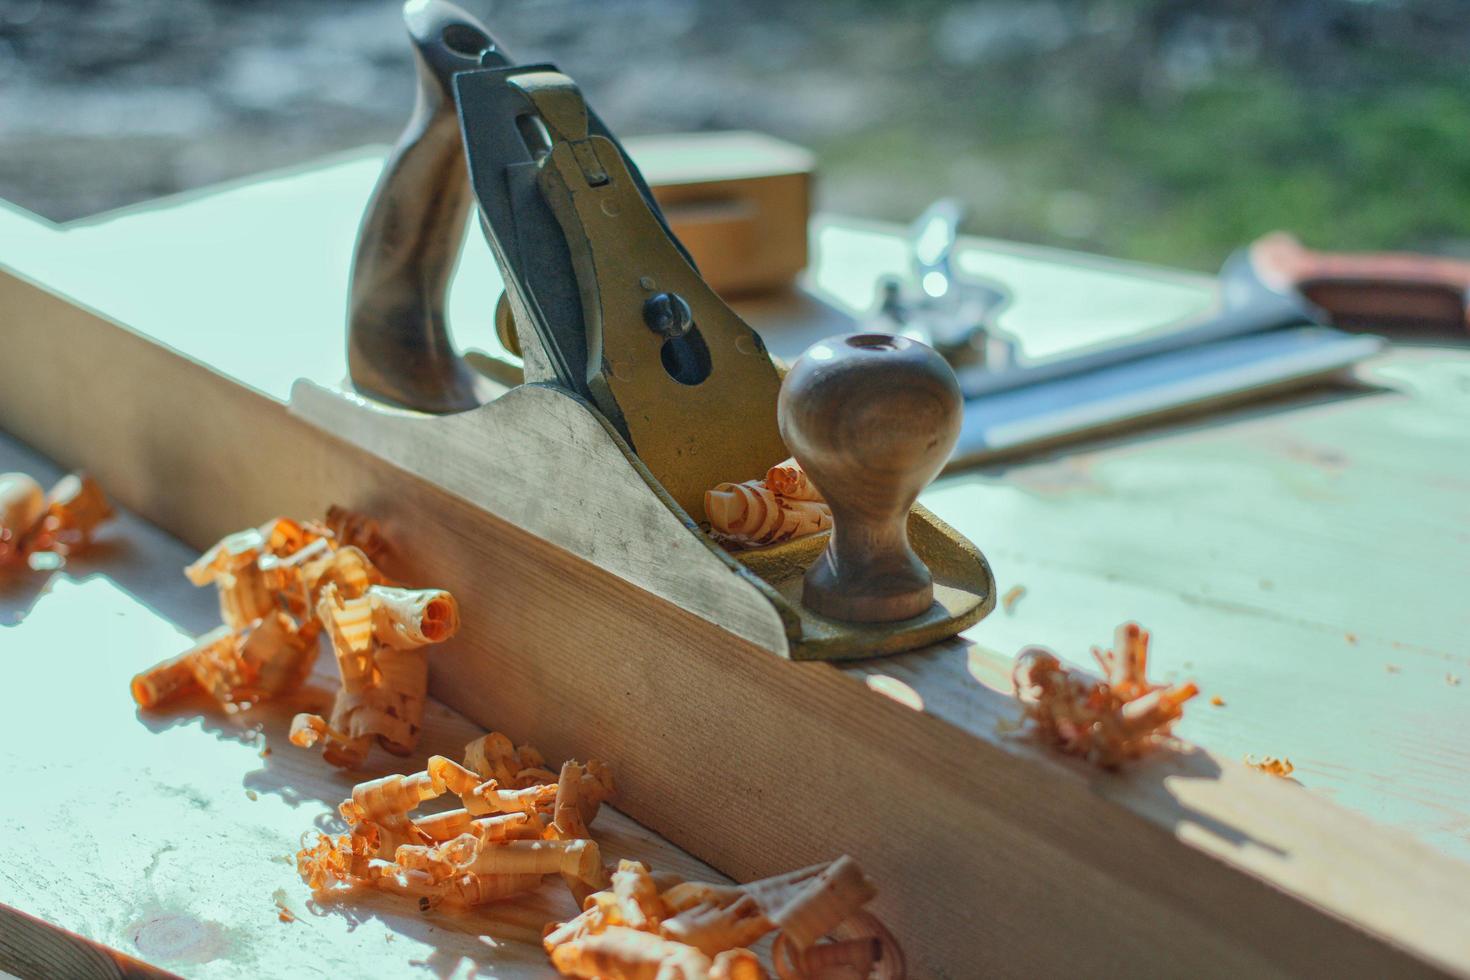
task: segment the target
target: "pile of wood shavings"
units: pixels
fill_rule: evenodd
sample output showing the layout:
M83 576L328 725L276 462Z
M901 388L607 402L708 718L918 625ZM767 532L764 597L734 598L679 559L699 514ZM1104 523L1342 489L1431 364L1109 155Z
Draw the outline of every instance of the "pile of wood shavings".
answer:
M514 747L505 735L492 733L467 745L463 766L443 756L431 757L422 773L390 776L359 784L339 809L349 829L341 835L307 834L297 855L298 872L314 893L323 894L374 888L415 898L421 909L464 910L530 893L558 875L583 912L567 922L546 925L543 945L561 974L610 980L761 980L769 975L749 945L779 929L773 954L782 980L895 979L904 977L903 955L892 935L862 907L876 894L872 884L849 858L741 886L691 882L628 860L608 868L589 830L602 803L614 793L611 775L600 762L566 762L554 776L538 751L528 746ZM459 796L462 808L416 817L411 814L421 803L445 794Z
M217 588L222 626L197 639L192 648L133 677L131 694L140 707L153 710L191 691L201 690L226 708L242 708L280 697L300 687L316 659L319 637L324 630L332 642L342 680L330 722L313 715L300 716L293 728L293 741L303 746L323 742L325 757L347 768L362 763L375 739L392 753L406 754L416 747L425 700L428 670L424 646L442 642L457 632L459 611L452 596L440 590L395 588L377 566L387 547L374 520L334 507L322 521L299 521L281 517L225 537L184 570L192 584Z
M608 884L598 849L588 830L601 805L615 790L610 772L600 762L566 762L557 777L547 770L541 755L527 745L515 749L504 735L492 733L467 746L464 766L444 756L430 757L424 771L408 775L392 775L357 785L339 808L349 832L305 839L296 860L299 874L315 892L370 887L417 897L423 909L445 904L470 907L536 890L546 875L559 874L578 901ZM418 817L410 815L420 804L448 793L460 797L461 808Z
M1115 768L1127 760L1141 757L1169 738L1173 724L1182 716L1182 705L1199 693L1193 682L1170 686L1147 681L1147 659L1150 634L1135 623L1126 623L1116 629L1114 650L1091 650L1104 675L1102 680L1065 665L1053 652L1041 647L1028 647L1018 655L1013 672L1014 692L1035 732L1050 744L1106 768Z
M62 478L48 493L31 477L22 472L0 473L0 568L27 564L36 569L56 568L68 556L87 548L96 528L114 514L99 485L85 473L74 473Z

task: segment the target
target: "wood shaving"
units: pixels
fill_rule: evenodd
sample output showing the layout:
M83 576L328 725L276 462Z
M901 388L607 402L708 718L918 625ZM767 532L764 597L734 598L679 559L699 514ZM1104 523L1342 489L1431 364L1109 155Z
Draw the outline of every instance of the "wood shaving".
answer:
M1023 585L1016 585L1007 591L1002 597L1001 601L1004 611L1008 614L1012 613L1016 605L1022 597L1026 594L1027 590Z
M1091 650L1105 677L1100 679L1065 665L1052 651L1039 647L1028 647L1018 655L1013 672L1014 692L1035 732L1044 740L1067 753L1082 757L1104 768L1113 768L1149 752L1169 738L1173 724L1182 716L1182 705L1199 693L1193 681L1177 685L1159 685L1147 681L1147 663L1150 634L1135 623L1125 623L1116 630L1114 650Z
M1217 707L1224 707L1226 704L1225 700L1219 695L1213 695L1210 700L1210 705Z
M783 980L795 980L799 978L868 977L885 964L897 964L896 971L889 965L886 976L901 976L903 972L903 954L894 937L871 913L860 910L832 931L829 942L797 950L784 933L778 936L773 947L773 958L778 976Z
M764 481L769 489L789 500L816 502L823 502L824 498L798 463L791 457L769 469Z
M863 908L877 891L851 858L845 858L741 886L693 882L661 884L645 864L623 860L612 877L612 889L587 896L580 916L548 926L542 941L557 970L565 976L627 980L650 977L677 977L695 980L768 976L749 946L772 932L777 932L775 964L782 980L844 976L898 978L906 975L902 953L889 931Z
M458 632L458 605L450 594L441 590L407 590L372 583L356 595L356 590L329 580L321 586L315 607L317 618L333 647L341 680L329 721L308 712L294 718L290 737L293 744L309 748L322 741L325 761L344 768L357 768L366 757L374 739L389 752L405 756L417 746L427 691L427 653L422 647L443 642Z
M389 548L380 526L376 520L345 509L333 504L328 510L323 522L342 546L350 546L361 550L372 563L379 564L388 553Z
M546 768L545 759L533 748L526 745L515 748L507 737L497 732L493 732L468 744L465 750L465 766L473 770L483 779L493 779L501 786L515 789L547 782L557 777Z
M85 473L72 473L62 478L46 493L30 475L0 472L0 568L28 563L33 568L57 568L65 557L83 551L90 543L95 529L114 514L99 485Z
M290 923L296 921L297 917L287 905L287 898L283 889L276 889L272 896L277 912L277 917L280 922L285 923Z
M1289 778L1294 771L1295 767L1288 759L1266 756L1259 759L1248 754L1244 759L1247 765L1260 771L1279 778Z
M764 546L814 534L832 527L831 509L794 459L788 459L769 470L764 478L740 483L722 483L705 493L705 506L712 536L724 546L734 549Z

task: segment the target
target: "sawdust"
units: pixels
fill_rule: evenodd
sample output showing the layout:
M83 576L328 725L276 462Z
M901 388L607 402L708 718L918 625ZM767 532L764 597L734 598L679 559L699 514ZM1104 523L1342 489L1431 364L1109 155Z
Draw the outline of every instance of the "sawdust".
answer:
M284 889L277 888L272 896L277 912L277 917L280 922L285 923L290 923L296 921L297 917L287 904L287 897Z

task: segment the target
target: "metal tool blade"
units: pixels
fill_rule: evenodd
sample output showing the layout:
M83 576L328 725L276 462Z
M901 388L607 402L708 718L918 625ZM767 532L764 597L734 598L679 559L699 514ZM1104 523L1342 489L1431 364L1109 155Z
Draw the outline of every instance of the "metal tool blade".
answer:
M531 377L536 362L528 363L527 381L553 380L586 397L587 332L570 257L561 231L538 186L535 133L521 124L534 113L524 93L504 83L508 68L462 72L454 77L454 87L471 184L479 209L482 229L502 271L507 294L518 323L531 327L543 346L554 377Z
M1135 339L1107 342L1041 363L1027 364L1023 358L1006 370L993 371L978 367L957 372L963 392L969 398L1035 385L1213 341L1297 325L1325 324L1325 314L1296 292L1277 288L1262 279L1244 249L1231 255L1220 272L1218 301L1211 309L1181 321L1153 326Z
M1202 408L1242 401L1320 381L1380 352L1385 343L1378 337L1345 334L1330 328L1306 326L1224 338L1104 366L1094 370L967 400L962 431L949 468L1010 457Z
M585 397L591 397L587 379L601 369L590 346L578 282L563 232L538 185L539 160L550 149L537 127L535 110L523 91L508 82L512 76L541 71L557 71L552 65L521 65L462 72L453 79L471 186L479 206L482 228L501 269L512 311L517 321L531 327L541 343L546 359L527 357L525 381L555 381ZM588 109L588 132L608 139L615 146L639 195L664 231L669 228L640 172L597 116ZM670 231L669 236L685 260L693 261ZM549 366L551 376L539 376L543 363Z

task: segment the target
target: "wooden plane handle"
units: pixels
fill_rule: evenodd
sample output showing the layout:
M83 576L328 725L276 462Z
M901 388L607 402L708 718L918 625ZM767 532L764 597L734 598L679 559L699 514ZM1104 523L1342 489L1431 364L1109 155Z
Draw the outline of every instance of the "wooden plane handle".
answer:
M483 401L480 381L454 350L445 317L447 291L473 201L452 90L454 73L484 64L509 64L509 59L481 23L445 0L429 0L403 9L417 71L417 97L411 118L387 158L360 225L351 268L348 319L348 363L351 380L360 393L404 407L441 415L471 409Z
M953 449L962 424L963 400L954 372L938 352L909 338L873 333L835 336L812 346L792 367L782 385L778 407L781 434L796 460L832 509L833 529L826 550L806 571L802 600L807 609L829 619L866 623L897 622L927 613L934 600L933 573L914 550L908 536L908 518L919 493L937 476Z
M1460 332L1470 328L1470 261L1407 253L1335 253L1310 250L1288 233L1276 232L1259 239L1251 248L1251 260L1261 277L1275 287L1294 289L1325 311L1336 325L1377 326L1408 324L1427 325Z

